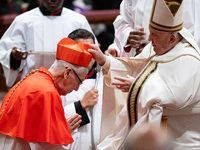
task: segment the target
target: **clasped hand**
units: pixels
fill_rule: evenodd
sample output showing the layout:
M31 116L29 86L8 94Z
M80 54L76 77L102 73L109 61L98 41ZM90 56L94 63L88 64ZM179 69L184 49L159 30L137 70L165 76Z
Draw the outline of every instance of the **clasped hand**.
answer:
M83 109L84 109L88 107L92 107L97 104L98 100L98 95L99 97L98 91L96 88L95 90L93 86L93 88L87 92L86 93L81 101L80 100Z
M11 53L13 57L17 60L23 60L27 58L28 54L28 52L25 52L21 51L21 48L13 47Z
M127 40L127 45L128 43L131 47L136 49L136 55L140 53L141 53L141 52L143 49L148 43L146 42L144 42L146 33L144 32L144 28L142 28L144 27L140 28L140 30L137 30L131 31Z

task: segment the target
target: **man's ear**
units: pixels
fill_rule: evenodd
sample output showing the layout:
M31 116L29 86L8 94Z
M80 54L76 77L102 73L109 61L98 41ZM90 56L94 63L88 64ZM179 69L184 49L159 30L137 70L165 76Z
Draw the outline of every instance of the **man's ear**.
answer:
M170 40L170 44L171 43L177 42L176 41L177 38L175 34L171 34Z
M69 67L65 69L64 76L66 79L68 77L71 71L71 67L70 69Z

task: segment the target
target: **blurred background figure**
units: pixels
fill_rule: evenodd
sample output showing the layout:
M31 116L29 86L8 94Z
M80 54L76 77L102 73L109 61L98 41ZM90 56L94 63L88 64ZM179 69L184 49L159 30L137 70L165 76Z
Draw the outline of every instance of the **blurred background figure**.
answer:
M110 10L119 9L120 5L120 3L123 1L121 0L73 0L72 5L73 3L74 11L81 13L82 12L86 12L92 10ZM98 23L100 24L91 24L92 29L94 33L97 38L98 42L101 43L101 49L103 52L108 49L109 45L110 45L113 43L114 39L114 29L113 25L109 25L102 23Z
M41 4L42 0L21 0L25 3L27 3L27 11L37 7ZM63 5L63 7L70 8L68 9L74 10L74 8L72 2L74 0L64 0Z
M19 1L13 0L0 0L0 16L4 15L13 14L21 14L23 11L21 5L17 2ZM0 91L7 92L8 90L8 89L5 82L5 78L3 74L1 72L3 72L3 70L1 65L0 63ZM3 30L1 27L0 30L0 35L3 34L4 27ZM4 96L4 92L3 95L1 92L0 95L1 100ZM0 37L1 39L1 35Z
M14 0L1 0L0 3L0 15L11 14L18 14L22 13L22 9L20 4L19 4Z
M171 133L170 135L168 131L167 133L163 128L157 127L151 124L141 124L140 126L136 125L130 132L125 142L124 146L124 150L174 150L173 145L170 141L171 137Z
M99 24L95 25L93 25L91 26L95 35L96 35L98 42L101 43L101 49L104 53L108 48L110 44L111 45L113 43L114 39L114 29L113 25ZM110 10L119 9L120 7L120 2L121 4L122 0L91 0L93 1L92 8L94 10ZM85 1L90 1L88 0L83 0L84 1L88 4L89 3Z

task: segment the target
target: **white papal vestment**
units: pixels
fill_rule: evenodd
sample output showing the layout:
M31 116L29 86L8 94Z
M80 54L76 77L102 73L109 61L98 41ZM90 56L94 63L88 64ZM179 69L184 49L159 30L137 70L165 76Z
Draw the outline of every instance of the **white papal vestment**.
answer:
M120 120L120 118L116 121L114 130L107 137L103 142L98 145L98 149L113 150L120 147L128 133L125 127L130 127L130 125L134 126L135 123L140 124L146 122L152 123L159 126L161 125L161 120L162 116L168 116L167 125L168 129L172 131L175 140L173 141L176 145L175 149L200 149L200 119L199 121L200 113L200 77L199 79L200 71L200 53L197 45L193 38L184 27L179 33L184 37L176 46L165 54L159 56L155 55L151 43L147 45L141 54L135 60L131 58L126 58L119 60L107 57L106 63L103 67L105 72L110 66L108 74L105 75L112 80L107 80L108 84L113 81L113 76L122 76L126 77L127 74L137 77L131 86L127 101L127 110L118 115L126 116L122 114L129 114L126 122L124 118Z

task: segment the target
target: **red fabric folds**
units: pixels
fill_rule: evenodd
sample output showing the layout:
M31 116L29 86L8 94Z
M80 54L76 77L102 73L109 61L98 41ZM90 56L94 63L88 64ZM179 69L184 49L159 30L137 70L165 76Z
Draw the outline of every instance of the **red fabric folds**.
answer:
M25 78L25 80L17 87L18 84L15 85L4 98L0 111L3 114L0 118L0 132L4 134L8 135L12 137L18 137L30 142L47 142L54 145L65 145L73 142L73 141L67 121L65 117L60 96L57 90L57 84L52 74L46 69L42 67L39 71Z
M85 44L81 42L78 45L76 42L69 38L64 38L58 43L57 48L56 58L59 59L72 63L77 65L82 66L87 68L90 62L93 57L88 51L88 49L92 49L91 45Z

